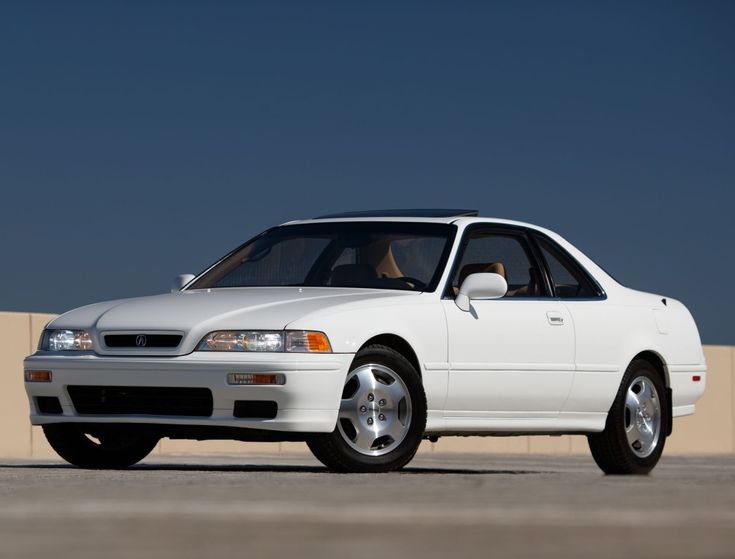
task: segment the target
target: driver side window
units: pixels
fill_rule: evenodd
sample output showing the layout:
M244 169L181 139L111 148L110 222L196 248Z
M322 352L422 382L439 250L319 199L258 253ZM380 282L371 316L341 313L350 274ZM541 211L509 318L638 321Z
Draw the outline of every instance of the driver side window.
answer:
M477 230L472 232L456 273L452 285L456 294L461 284L468 275L475 273L496 273L504 277L508 284L508 291L506 297L537 297L545 295L540 274L534 260L530 256L530 252L524 237L490 231Z

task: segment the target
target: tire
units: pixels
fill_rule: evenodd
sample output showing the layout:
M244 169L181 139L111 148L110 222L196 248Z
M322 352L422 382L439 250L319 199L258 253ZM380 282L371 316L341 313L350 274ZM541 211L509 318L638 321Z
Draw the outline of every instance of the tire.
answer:
M644 360L635 360L628 366L607 418L605 429L601 432L588 435L588 442L593 457L598 466L608 475L647 475L658 462L664 449L667 431L666 427L671 420L666 391L662 378L650 363Z
M333 432L312 437L307 443L314 456L331 470L337 472L370 473L394 471L403 467L413 458L423 437L426 424L426 398L420 375L405 357L391 348L380 345L371 345L359 351L346 378L337 424Z
M45 436L52 448L65 460L75 466L88 469L125 469L144 459L154 448L158 442L158 437L140 433L124 426L109 426L74 424L48 424L42 426Z

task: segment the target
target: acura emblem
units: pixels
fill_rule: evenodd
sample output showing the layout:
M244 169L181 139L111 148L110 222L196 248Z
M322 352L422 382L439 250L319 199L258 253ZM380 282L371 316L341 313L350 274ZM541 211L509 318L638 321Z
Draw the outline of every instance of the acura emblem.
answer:
M135 342L137 347L145 347L147 342L147 339L145 335L137 335L136 338Z

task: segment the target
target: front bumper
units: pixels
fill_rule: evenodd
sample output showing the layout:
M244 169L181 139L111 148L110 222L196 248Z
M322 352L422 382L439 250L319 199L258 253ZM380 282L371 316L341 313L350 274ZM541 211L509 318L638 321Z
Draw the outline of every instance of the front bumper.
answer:
M24 360L24 370L48 370L52 372L52 382L26 382L25 387L30 403L32 424L39 425L53 423L123 423L234 427L287 432L331 432L335 426L345 379L354 354L264 354L196 353L174 357L104 357L91 354L73 355L38 352ZM71 385L142 387L198 387L211 389L213 400L213 414L209 417L192 417L149 415L81 415L75 410L67 389ZM261 400L276 401L279 411L274 419L237 419L232 412L236 400ZM287 379L284 385L251 386L235 386L226 384L226 375L231 372L258 373L283 373ZM61 405L62 414L41 414L35 398L44 396L57 397Z

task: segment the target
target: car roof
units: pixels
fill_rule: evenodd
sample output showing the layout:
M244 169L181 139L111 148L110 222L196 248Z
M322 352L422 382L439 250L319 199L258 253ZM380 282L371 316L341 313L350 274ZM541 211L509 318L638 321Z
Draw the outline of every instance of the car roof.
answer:
M479 211L472 209L451 209L425 208L423 209L394 209L372 210L354 211L331 214L316 217L316 219L367 217L448 217L479 216Z
M412 210L383 210L348 212L324 215L319 217L290 221L281 225L289 225L315 223L360 222L397 222L420 223L438 223L464 225L475 223L493 223L533 228L539 230L544 228L525 222L499 218L479 216L479 210L421 209Z
M530 229L541 233L549 237L558 243L582 265L602 287L607 292L616 289L626 289L603 269L576 247L560 235L545 227L521 221L492 217L451 215L442 217L424 217L393 215L389 217L374 216L371 212L369 216L353 217L325 217L297 220L282 224L282 226L318 223L342 223L373 222L430 223L453 224L462 230L471 225L476 224L505 225Z

